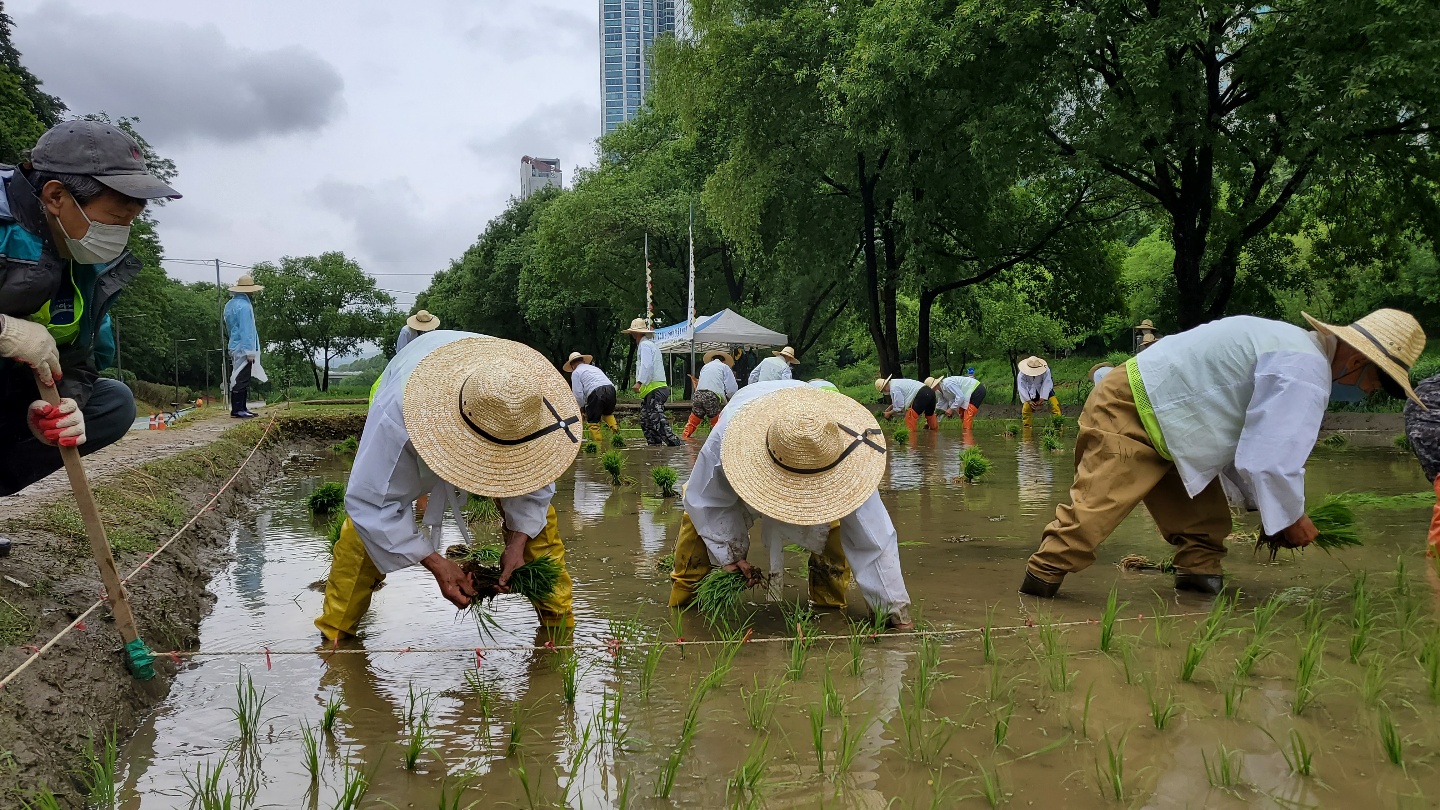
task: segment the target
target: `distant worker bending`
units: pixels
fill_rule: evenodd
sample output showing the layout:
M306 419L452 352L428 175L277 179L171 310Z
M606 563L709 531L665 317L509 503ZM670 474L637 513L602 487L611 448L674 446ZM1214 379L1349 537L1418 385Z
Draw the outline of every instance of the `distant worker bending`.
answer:
M441 324L440 319L427 311L422 309L409 317L397 336L396 350L397 354L401 350L412 340L420 335L438 328Z
M762 382L793 379L792 366L797 365L799 361L792 347L787 346L777 352L772 352L772 356L760 362L751 372L748 378L748 384Z
M704 365L697 380L692 398L692 410L686 427L682 435L685 440L691 439L695 431L708 419L713 425L727 402L738 391L738 384L733 372L734 356L727 350L715 350L704 354Z
M1053 378L1047 362L1039 357L1033 356L1020 361L1016 382L1017 395L1022 402L1022 421L1024 428L1032 427L1033 411L1042 406L1048 401L1053 415L1060 416L1062 413L1058 398L1054 392Z

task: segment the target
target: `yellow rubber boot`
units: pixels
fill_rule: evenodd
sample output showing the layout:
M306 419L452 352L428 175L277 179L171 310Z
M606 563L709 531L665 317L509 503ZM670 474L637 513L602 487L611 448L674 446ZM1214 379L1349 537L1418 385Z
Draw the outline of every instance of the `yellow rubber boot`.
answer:
M699 583L711 570L709 555L702 540L695 529L688 513L682 513L682 519L674 553L674 563L671 575L672 587L669 602L670 608L684 608L693 600Z
M604 416L604 422L613 432L618 433L619 431L619 427L615 416L612 414Z
M589 423L587 426L592 440L598 445L603 443L603 436L599 423Z
M851 577L851 570L841 544L839 521L834 521L830 526L823 554L819 555L811 553L809 563L809 590L811 602L819 607L844 608L847 603L847 592Z
M1033 417L1033 403L1027 400L1022 405L1022 423L1024 428L1031 428Z
M324 606L321 616L314 622L316 626L329 641L336 642L355 635L356 627L369 607L374 589L383 581L384 575L380 573L369 556L350 519L346 517L332 555L332 563L326 586Z
M1057 396L1051 396L1049 399L1052 415L1057 416L1062 416L1062 410Z
M546 526L539 535L532 537L525 547L523 559L528 563L547 553L561 565L561 575L550 599L533 603L542 626L549 628L566 628L574 626L573 605L573 581L565 565L565 548L559 532L555 509L552 505L548 510Z

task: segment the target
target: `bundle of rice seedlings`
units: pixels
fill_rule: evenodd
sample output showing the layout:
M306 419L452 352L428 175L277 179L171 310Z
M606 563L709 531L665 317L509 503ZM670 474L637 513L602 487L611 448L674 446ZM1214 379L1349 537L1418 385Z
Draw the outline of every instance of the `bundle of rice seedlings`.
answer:
M1040 442L1042 449L1048 452L1058 452L1063 448L1057 435L1047 430L1042 436Z
M586 441L582 446L582 452L592 455L598 453L598 446L596 442L592 441Z
M1348 443L1348 439L1344 434L1336 432L1330 435L1321 441L1322 446L1332 449L1343 449L1347 447Z
M326 482L315 489L307 498L307 506L313 514L330 514L341 510L343 506L345 493L345 486L337 482Z
M900 427L895 430L893 435L896 443L902 444L908 442L910 435L908 428Z
M1118 564L1122 570L1131 571L1158 571L1164 573L1175 573L1173 555L1167 557L1156 563L1144 555L1131 554L1122 557Z
M1003 432L1004 438L1014 438L1020 434L1020 423L1010 420L1005 422Z
M471 494L462 510L464 518L470 523L495 523L501 520L501 514L498 505L492 498Z
M475 603L477 607L483 602L488 602L500 593L499 582L501 571L498 565L501 549L495 546L477 546L469 547L456 545L447 549L447 556L455 560L471 577L473 586L477 593ZM545 554L520 566L512 573L508 584L510 592L519 594L533 601L544 601L552 597L563 570L559 562L552 555Z
M1062 415L1052 415L1050 427L1049 429L1057 434L1063 434L1066 426L1066 418Z
M338 455L354 455L358 449L358 437L354 436L348 436L344 440L332 444L330 449L333 454Z
M602 466L611 478L611 483L616 486L624 484L624 471L626 464L625 454L618 450L612 450L605 453L601 458Z
M610 444L612 448L625 448L626 442L618 432L611 435Z
M960 465L963 478L968 483L973 483L989 472L993 464L983 453L979 447L973 445L960 452Z
M658 466L651 470L652 479L660 491L662 497L674 497L677 493L675 486L678 481L678 471L669 466Z
M695 604L702 615L712 621L717 621L733 615L739 611L744 591L748 589L745 577L738 572L726 570L722 568L713 568L701 581L696 589Z
M1341 497L1329 496L1320 505L1308 511L1308 515L1317 530L1314 546L1328 552L1362 545L1355 523L1354 514L1349 505ZM1255 548L1269 550L1272 561L1283 547L1279 535L1260 535Z

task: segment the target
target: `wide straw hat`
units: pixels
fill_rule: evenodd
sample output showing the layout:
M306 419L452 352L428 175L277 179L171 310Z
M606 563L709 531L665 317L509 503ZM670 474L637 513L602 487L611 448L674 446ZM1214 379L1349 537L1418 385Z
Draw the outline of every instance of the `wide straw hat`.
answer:
M712 350L705 353L703 357L703 362L708 363L715 359L720 359L728 365L733 367L735 360L734 356L728 350Z
M874 384L877 391L883 393L886 385L893 379L893 374L882 379L876 379Z
M439 318L433 315L426 310L420 310L408 318L406 322L411 329L418 332L424 332L431 331L438 328L441 322Z
M934 389L938 387L945 377L943 375L939 377L927 377L924 381L924 385L928 388Z
M1140 344L1142 346L1148 346L1158 341L1158 338L1153 334L1147 334L1142 337Z
M786 360L789 365L795 365L800 362L796 357L793 348L789 346L785 346L782 350L776 352L772 352L773 356L780 357Z
M1149 319L1144 319L1135 329L1149 330L1153 330L1154 328L1153 322Z
M752 400L731 416L721 447L721 461L730 486L747 505L766 516L788 524L806 526L826 524L852 513L874 494L885 472L887 456L885 440L873 414L853 399L806 385L784 388Z
M593 362L593 355L585 355L578 352L572 352L564 365L563 364L562 370L568 373L573 371L578 361L582 361L588 364Z
M413 370L407 382L403 400L403 417L413 445L425 464L445 481L474 494L498 498L525 495L555 481L572 463L580 450L580 417L571 388L544 356L524 344L496 338L477 336L451 342L428 353Z
M1019 369L1025 376L1036 377L1042 376L1048 370L1048 363L1044 360L1035 356L1031 356L1020 362Z
M629 328L622 330L622 333L629 334L651 334L655 331L651 327L647 325L644 318L636 318L632 320Z
M1322 334L1332 335L1358 351L1377 366L1403 390L1409 399L1424 407L1410 384L1409 372L1424 349L1426 339L1422 328L1416 319L1408 313L1393 309L1379 309L1348 326L1340 326L1324 323L1303 312L1301 314L1314 329Z
M241 275L235 284L227 289L234 293L255 293L263 290L264 287L256 284L252 275L248 274Z

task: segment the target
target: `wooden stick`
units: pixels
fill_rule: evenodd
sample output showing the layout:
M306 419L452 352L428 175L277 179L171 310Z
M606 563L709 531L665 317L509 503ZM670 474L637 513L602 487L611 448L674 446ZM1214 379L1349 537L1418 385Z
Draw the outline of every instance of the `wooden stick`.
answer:
M112 551L83 464L78 448L60 446L59 449L78 508L83 518L92 553L99 569L117 629L126 644L134 642L139 636L129 601L114 560ZM44 401L53 406L61 405L58 388L45 386L37 381L37 386Z

